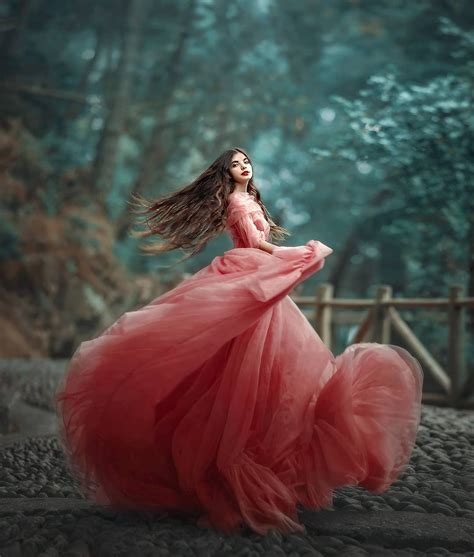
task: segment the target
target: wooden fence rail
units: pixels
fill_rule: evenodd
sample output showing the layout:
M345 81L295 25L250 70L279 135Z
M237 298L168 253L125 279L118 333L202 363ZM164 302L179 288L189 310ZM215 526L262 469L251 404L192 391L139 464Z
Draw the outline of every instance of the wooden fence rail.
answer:
M371 342L389 343L392 330L396 331L405 344L407 349L419 360L425 373L429 373L436 383L441 387L442 393L423 392L423 402L452 407L474 409L474 401L471 397L474 393L474 369L470 368L468 377L463 381L466 371L465 350L466 310L474 308L474 297L463 297L461 285L452 285L449 289L449 296L445 298L422 299L418 298L393 298L391 286L385 285L378 285L374 299L359 299L333 298L333 285L328 283L318 285L315 297L292 295L293 300L313 324L324 343L331 349L333 324L358 324L357 330L348 343ZM397 310L416 308L446 310L446 315L440 319L448 324L447 369L443 368L415 334ZM335 310L366 310L362 318L351 315L335 315ZM440 316L430 315L430 320L439 322Z

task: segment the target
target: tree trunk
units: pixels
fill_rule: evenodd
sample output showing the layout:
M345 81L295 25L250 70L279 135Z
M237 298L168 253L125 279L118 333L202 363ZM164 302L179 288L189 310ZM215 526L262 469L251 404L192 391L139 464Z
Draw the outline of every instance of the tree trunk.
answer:
M117 74L116 93L113 98L102 136L97 149L95 163L96 183L98 188L103 191L104 197L112 189L116 166L118 147L127 113L129 103L134 71L138 61L138 48L144 20L145 21L149 0L130 0L128 12L126 16L126 26L121 57L118 65Z
M93 55L86 64L76 89L79 95L85 98L87 97L87 88L89 79L92 72L99 57L99 54L103 46L104 32L102 28L98 28L96 35L96 41ZM72 106L68 109L64 116L67 121L76 118L83 107L79 104L76 105Z
M363 232L367 224L367 220L364 218L359 219L353 227L344 247L340 252L336 264L333 268L328 281L334 285L334 293L337 293L341 282L345 275L346 268L349 264L350 258L354 251L356 246L363 235ZM382 189L373 196L368 205L370 207L377 207L385 198L388 192L386 189Z
M36 0L22 0L18 9L19 12L12 29L8 29L5 33L1 44L2 56L3 60L7 61L7 57L14 57L18 48L23 44L28 17L35 6Z
M179 71L186 45L191 32L193 17L196 6L196 0L189 0L189 4L183 15L182 25L182 29L177 41L176 47L173 52L164 70L160 69L160 73L165 81L162 87L164 93L160 100L160 106L156 114L156 121L148 145L145 150L145 152L139 173L134 186L135 190L145 190L153 183L156 168L160 168L165 160L169 151L170 147L167 148L163 139L163 122L165 121L169 105L173 98L174 94L180 75Z
M468 205L468 216L469 220L468 239L468 243L467 247L468 251L468 283L466 296L470 297L474 297L474 202L472 198ZM466 311L467 317L467 327L469 334L474 334L474 315L472 311Z

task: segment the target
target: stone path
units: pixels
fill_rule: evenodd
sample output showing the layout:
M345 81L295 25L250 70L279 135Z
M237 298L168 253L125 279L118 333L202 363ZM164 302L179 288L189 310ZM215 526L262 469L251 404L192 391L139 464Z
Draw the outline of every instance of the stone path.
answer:
M8 382L8 370L0 364L0 397L3 389L3 430L7 432L0 436L0 557L27 556L114 556L272 556L365 556L460 555L474 557L474 411L424 406L417 442L409 464L398 480L383 494L374 494L358 487L346 487L335 491L333 507L317 512L299 508L299 517L307 532L283 535L273 529L264 537L249 530L229 536L209 528L198 527L194 521L165 513L117 512L98 507L83 499L68 472L55 434L49 399L61 370L45 362L44 373L25 371L19 383Z

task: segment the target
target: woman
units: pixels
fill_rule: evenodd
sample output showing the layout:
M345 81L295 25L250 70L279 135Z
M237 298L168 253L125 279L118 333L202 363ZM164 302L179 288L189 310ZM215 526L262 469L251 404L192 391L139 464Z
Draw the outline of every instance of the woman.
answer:
M423 375L419 362L405 350L393 345L369 343L353 344L335 358L289 296L292 289L321 268L333 249L314 239L299 247L282 247L269 242L289 234L273 222L254 183L250 158L241 148L227 150L187 187L151 203L136 195L148 230L133 233L141 237L159 235L166 242L142 247L149 255L182 247L196 254L210 239L226 228L235 246L171 290L136 311L127 312L97 338L82 343L74 355L56 397L61 441L72 473L80 481L84 494L99 504L120 508L167 510L198 517L198 522L231 532L246 525L262 535L271 527L286 532L304 530L297 517L297 504L314 510L330 505L334 488L356 484L376 493L387 490L409 462L420 419Z

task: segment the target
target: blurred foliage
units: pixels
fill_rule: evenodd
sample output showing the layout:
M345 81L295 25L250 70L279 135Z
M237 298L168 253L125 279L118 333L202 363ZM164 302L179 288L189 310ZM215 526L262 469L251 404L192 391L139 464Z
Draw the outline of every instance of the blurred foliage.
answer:
M474 296L474 240L472 170L474 4L469 0L407 2L403 0L305 0L297 3L284 0L193 0L153 2L149 0L88 0L72 5L58 1L11 0L0 5L1 76L0 97L0 167L5 205L0 232L0 261L20 260L26 248L15 239L21 238L26 219L36 215L46 219L70 219L70 209L78 212L83 222L65 227L86 250L101 252L100 231L93 229L97 217L109 223L111 257L135 275L155 273L170 284L176 277L162 268L182 254L150 258L140 256L135 240L126 236L130 220L127 203L132 190L153 197L181 187L203 170L225 147L243 146L254 158L256 182L274 219L292 231L291 244L301 244L311 238L320 239L336 250L321 273L304 283L309 294L322 279L334 283L336 296L367 296L375 283L386 282L393 286L395 295L446 296L449 284L458 283ZM224 234L181 268L193 273L232 245ZM79 295L97 308L96 287L89 281ZM71 259L65 268L73 275L80 266Z
M18 241L18 235L14 225L9 223L5 215L0 213L0 259L5 259L16 258L19 256Z
M433 79L423 86L400 83L392 73L381 76L374 76L368 80L369 87L361 91L359 99L351 100L335 97L334 101L343 108L350 121L351 135L337 136L330 149L313 149L314 154L324 157L338 157L359 163L366 171L376 165L384 174L383 186L389 191L385 203L379 205L371 214L371 220L380 222L379 233L396 239L408 265L412 261L412 279L406 287L414 293L421 292L436 295L454 281L464 284L469 282L469 269L466 264L470 255L469 235L472 234L474 203L472 180L474 169L473 147L474 125L472 76L444 76Z

